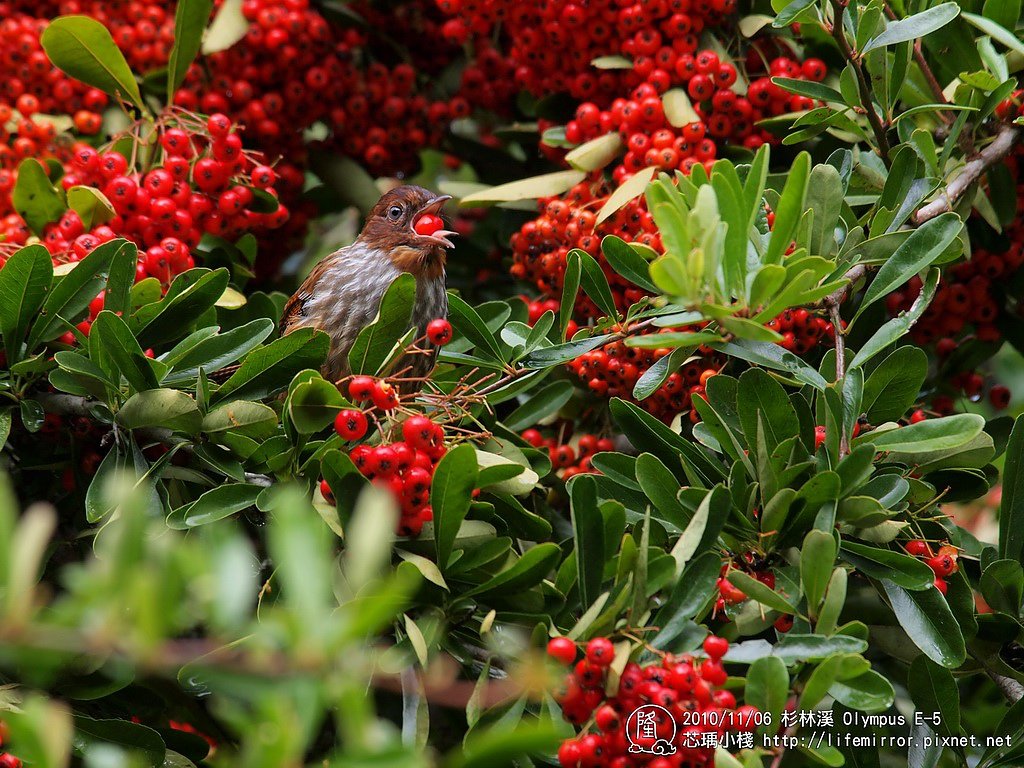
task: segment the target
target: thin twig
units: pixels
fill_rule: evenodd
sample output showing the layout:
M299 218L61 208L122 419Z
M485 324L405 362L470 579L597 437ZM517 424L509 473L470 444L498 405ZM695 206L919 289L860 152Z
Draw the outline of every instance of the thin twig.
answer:
M951 210L974 183L978 181L987 169L999 163L1013 148L1020 139L1021 131L1012 125L1006 125L1001 128L992 141L964 166L961 173L948 183L938 198L920 208L911 218L911 223L918 227L925 222Z
M863 62L847 41L843 27L843 18L848 0L831 0L831 5L833 10L832 35L844 57L851 63L857 78L860 97L866 116L874 134L878 153L887 167L890 165L889 152L890 148L886 130L882 123L880 118L873 105L871 88L865 71Z

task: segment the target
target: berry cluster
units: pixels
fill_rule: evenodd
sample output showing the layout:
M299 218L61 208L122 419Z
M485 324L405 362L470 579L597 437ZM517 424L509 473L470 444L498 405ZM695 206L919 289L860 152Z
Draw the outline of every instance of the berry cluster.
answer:
M333 26L306 0L244 0L241 11L250 23L246 36L231 48L210 55L205 61L193 65L183 86L175 96L175 104L205 112L225 112L246 125L254 143L269 153L280 153L299 161L304 154L302 130L320 121L333 132L329 144L367 165L374 174L392 174L414 168L419 149L437 144L450 119L469 115L470 104L461 96L449 101L431 99L417 91L417 68L408 62L390 66L377 61L364 65L370 40L363 30ZM397 13L390 13L379 25L403 40L438 39L437 24L419 14L407 24L396 23ZM354 9L371 17L381 14L361 4ZM438 68L451 56L442 50L433 65Z
M88 230L78 212L69 208L58 221L45 227L41 239L57 263L80 260L101 244L121 236L135 242L141 250L135 278L155 277L166 287L175 275L194 266L193 253L205 233L231 239L249 231L265 231L281 227L289 218L288 208L275 200L280 173L243 150L241 136L227 117L217 113L204 122L187 113L180 113L160 133L161 163L145 172L131 167L125 156L114 150L99 152L83 142L74 145L60 182L64 190L83 185L100 191L113 208L106 217L93 222ZM31 233L22 218L13 211L12 192L17 181L17 172L0 175L0 211L6 243L24 245Z
M652 349L628 346L619 340L601 348L584 354L568 364L568 368L585 383L589 390L599 397L617 397L631 400L634 387L644 373L661 358L671 353L671 349ZM724 357L708 348L700 348L701 359L688 362L668 376L664 383L649 396L637 404L667 423L674 415L689 410L693 397L703 395L706 382L724 365ZM699 330L698 326L688 326L677 330L692 331ZM697 420L697 411L691 411L691 419Z
M831 323L823 317L812 315L807 309L799 308L794 310L786 310L767 324L769 328L778 332L783 336L780 346L799 355L803 355L809 352L821 343L833 344L835 331Z
M751 705L738 705L732 692L723 688L728 676L722 659L729 649L728 640L712 635L705 639L703 647L705 658L701 661L688 654L681 656L665 655L663 659L644 666L630 661L624 668L615 695L608 695L605 689L607 672L616 650L609 639L598 636L587 643L584 657L577 662L578 649L573 641L565 637L555 637L548 643L547 653L562 665L574 665L557 697L566 720L583 729L581 734L562 743L557 756L562 768L587 768L594 766L669 768L676 766L705 766L714 764L714 748L702 745L701 734L710 731L720 735L730 731L752 731L761 723L760 712ZM655 739L674 733L675 754L661 757L629 750L630 743L638 738L632 730L628 739L625 728L631 714L645 705L655 705L663 709L653 710L659 718L671 717L674 722L659 721Z
M433 476L437 463L446 452L443 428L423 415L413 415L402 423L402 440L371 446L362 443L351 450L348 455L363 475L377 484L390 490L400 503L401 511L398 533L403 536L418 536L425 523L434 519L430 501L430 493Z
M940 545L935 552L929 543L922 539L912 539L905 544L905 549L909 555L923 559L935 575L934 585L942 594L946 594L948 587L946 577L956 573L959 567L957 562L959 554L958 548L948 544Z
M92 135L98 132L101 124L100 114L109 101L105 93L70 78L52 65L41 46L39 37L49 22L43 10L32 7L33 15L22 13L10 3L0 2L0 80L0 109L15 108L23 121L37 113L71 116L74 127L82 134ZM18 159L37 155L52 136L35 135L36 128L18 125L18 138L9 146L0 147L0 165L10 168L12 156ZM4 126L11 118L9 111L0 121L0 137L7 138Z
M645 296L644 292L614 272L600 253L600 242L604 236L615 235L628 242L637 242L660 252L661 242L655 222L639 200L628 203L598 225L596 215L611 189L603 180L580 182L561 198L546 198L540 201L541 214L523 225L511 238L513 264L510 271L513 277L532 282L544 295L557 296L561 294L567 253L576 247L594 256L603 267L620 312ZM584 320L602 315L588 297L581 296L576 305L577 317Z
M461 44L471 37L486 39L501 32L516 85L538 96L553 92L569 92L573 97L607 103L621 92L623 84L634 85L655 71L667 81L675 75L673 66L663 58L696 53L700 33L708 26L719 23L736 9L735 0L652 0L632 2L628 0L560 3L463 0L437 0L438 6L452 18L442 27L446 39ZM633 69L595 69L591 61L604 56L624 56L633 59Z
M0 768L22 768L22 761L11 753L5 752L0 752ZM0 748L3 747L9 738L8 728L5 722L0 721Z
M591 434L582 434L570 443L565 430L560 430L560 438L550 437L545 438L537 428L529 428L521 433L521 437L535 448L546 449L554 469L561 472L562 479L566 481L577 474L586 473L593 473L597 471L591 465L591 458L595 453L614 451L614 443L612 439Z

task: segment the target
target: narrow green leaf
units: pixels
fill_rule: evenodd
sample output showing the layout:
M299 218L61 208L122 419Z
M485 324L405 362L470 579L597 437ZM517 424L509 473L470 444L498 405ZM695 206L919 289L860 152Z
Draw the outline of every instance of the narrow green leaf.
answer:
M174 42L168 62L167 101L171 103L177 90L184 81L191 64L199 53L204 31L213 6L213 0L178 0L175 16Z
M962 664L966 657L965 642L958 625L941 593L934 587L919 591L909 591L884 578L881 583L897 620L917 647L935 662L949 668L955 668Z
M97 20L86 16L63 16L53 20L43 32L40 40L44 50L52 63L71 77L97 88L118 99L129 101L142 110L146 109L134 76L107 28Z
M0 332L3 336L8 364L14 364L22 359L22 343L29 325L44 302L53 280L52 260L47 250L41 245L31 245L16 251L0 269Z
M862 56L874 49L922 38L951 22L960 12L960 6L954 2L946 2L900 20L889 22L882 33L868 42L859 52Z
M431 505L434 515L434 537L437 555L437 564L444 572L447 568L459 529L468 512L478 470L475 451L472 445L464 444L448 451L436 467L430 493Z
M575 549L575 557L581 606L585 608L593 604L601 592L605 560L604 524L597 502L597 491L596 484L591 476L581 474L572 484L570 497L571 501L571 519Z

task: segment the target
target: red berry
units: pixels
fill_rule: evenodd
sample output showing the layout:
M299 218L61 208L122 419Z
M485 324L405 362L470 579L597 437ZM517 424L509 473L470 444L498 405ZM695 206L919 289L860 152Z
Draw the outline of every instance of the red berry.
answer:
M399 403L398 393L388 382L376 382L371 393L371 398L375 406L385 411L393 410Z
M923 410L918 409L913 412L908 420L912 424L916 424L921 422L927 419L927 416Z
M728 652L729 646L729 641L724 638L711 635L704 640L703 647L708 656L713 659L720 659Z
M414 224L413 228L416 233L425 236L431 236L436 232L444 229L444 223L440 216L432 214L424 214L418 218Z
M319 487L321 494L326 501L333 503L334 499L333 494L327 480L324 479L320 481Z
M346 440L357 440L361 438L365 435L368 428L368 423L365 414L361 411L353 409L343 409L337 415L334 424L336 433Z
M593 666L601 668L609 666L614 658L614 647L609 639L602 637L598 637L589 641L586 648L586 654L588 662Z
M1011 392L1006 386L1000 385L996 385L991 388L989 392L989 397L990 401L994 407L1001 410L1006 408L1009 404L1011 399Z
M940 554L926 560L927 564L938 577L945 577L956 571L956 562L949 554Z
M426 332L427 337L431 344L438 346L443 346L452 340L452 328L449 322L443 318L438 318L433 320L427 325Z
M547 654L552 658L567 666L571 664L575 661L577 654L577 648L575 642L566 637L557 637L552 639L548 642L547 649Z
M362 402L370 399L376 384L376 380L368 376L354 376L351 380L348 388L349 396L353 401Z
M788 614L784 614L777 619L774 623L774 626L777 631L784 633L792 629L794 622L793 616Z
M934 586L944 595L947 593L948 585L944 578L936 577L933 582Z
M930 548L926 541L919 539L915 539L908 542L905 546L907 553L915 557L922 557L930 554Z

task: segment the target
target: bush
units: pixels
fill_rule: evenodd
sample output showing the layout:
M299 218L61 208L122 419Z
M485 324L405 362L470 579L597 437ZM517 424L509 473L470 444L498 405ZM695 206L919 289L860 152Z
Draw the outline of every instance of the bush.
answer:
M0 24L0 259L0 435L0 766L614 766L1001 766L1021 763L1024 427L1005 413L1018 389L1024 236L1017 221L1019 6L991 3L709 2L345 4L324 0L170 0L5 3ZM340 381L321 374L332 341L324 329L279 330L286 299L318 259L351 242L379 194L401 180L426 185L459 200L450 228L462 235L448 263L449 313L417 338L417 277L398 276L353 345ZM413 344L438 361L425 379L406 368Z

